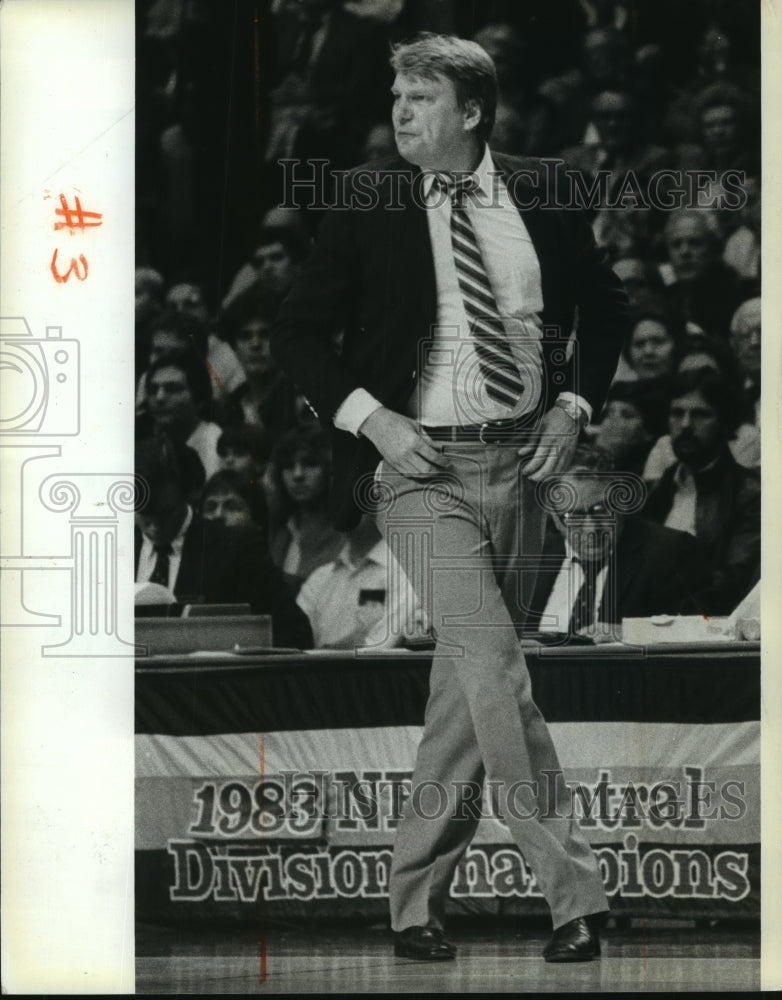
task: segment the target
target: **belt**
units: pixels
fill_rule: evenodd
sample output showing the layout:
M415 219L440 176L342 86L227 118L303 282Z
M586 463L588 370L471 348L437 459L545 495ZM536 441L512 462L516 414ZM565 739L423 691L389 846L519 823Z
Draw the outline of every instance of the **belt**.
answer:
M421 430L427 434L433 441L442 441L454 443L471 442L486 444L508 444L517 443L520 432L524 430L529 430L536 420L527 418L522 419L487 421L479 425L422 426Z

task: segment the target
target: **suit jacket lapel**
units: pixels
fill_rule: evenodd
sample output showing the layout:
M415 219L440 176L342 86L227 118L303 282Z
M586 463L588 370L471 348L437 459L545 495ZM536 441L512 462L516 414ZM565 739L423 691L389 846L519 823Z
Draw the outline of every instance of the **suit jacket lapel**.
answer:
M400 211L386 208L385 213L390 226L396 261L404 278L400 288L408 287L419 304L427 320L427 324L436 322L437 310L436 280L431 242L423 193L422 171L401 160L403 177L399 185L399 197L404 209Z
M603 592L598 608L598 620L606 620L604 604L607 595L613 595L615 602L615 614L612 613L617 622L621 622L623 608L627 606L629 595L644 567L642 559L643 539L634 529L634 522L630 519L625 522L621 539L615 543L615 558L610 567L607 575Z

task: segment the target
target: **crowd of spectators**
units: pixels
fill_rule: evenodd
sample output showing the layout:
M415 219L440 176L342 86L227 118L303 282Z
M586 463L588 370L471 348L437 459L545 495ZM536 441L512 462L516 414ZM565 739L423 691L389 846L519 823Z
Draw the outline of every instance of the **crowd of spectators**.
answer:
M421 30L450 31L479 41L496 63L500 93L491 149L517 155L558 158L582 174L594 231L631 298L633 321L606 404L585 433L585 446L616 474L632 473L646 484L646 504L627 530L626 550L668 552L671 564L653 563L678 584L662 592L659 579L634 592L633 613L727 615L758 582L760 569L760 135L759 30L756 5L717 0L641 4L631 0L563 0L469 3L464 0L286 0L213 4L203 0L149 0L137 4L138 56L136 341L138 473L148 476L152 499L138 517L137 580L159 582L176 596L221 602L243 598L256 610L276 610L279 644L336 646L383 640L378 625L386 566L379 539L365 523L347 538L331 529L326 508L330 437L295 386L278 370L269 350L269 332L321 215L318 206L283 207L283 159L320 160L337 170L395 153L390 117L388 44ZM198 532L201 560L189 556ZM239 560L232 574L225 558L233 551Z

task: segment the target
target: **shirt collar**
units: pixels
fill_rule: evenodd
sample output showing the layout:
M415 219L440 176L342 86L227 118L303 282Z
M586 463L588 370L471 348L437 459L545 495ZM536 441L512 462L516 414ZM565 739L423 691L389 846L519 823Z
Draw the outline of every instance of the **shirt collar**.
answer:
M717 466L720 456L717 456L714 460L702 468L693 473L680 461L674 473L674 482L679 489L685 488L694 487L696 478L707 472L711 471Z
M497 170L492 159L488 145L485 145L483 155L479 164L474 172L478 179L478 185L474 196L481 201L491 202L493 195L493 183L496 176ZM428 199L436 176L441 175L441 171L423 171L422 184L425 198Z
M380 539L366 554L358 565L354 564L350 558L350 543L346 542L334 560L349 569L355 570L369 563L374 563L381 566L387 565L387 547L384 539Z
M185 535L193 520L193 510L188 504L185 517L177 535L170 541L171 553L180 557L183 549ZM147 535L143 535L143 545L147 546L149 550L155 551L155 544Z

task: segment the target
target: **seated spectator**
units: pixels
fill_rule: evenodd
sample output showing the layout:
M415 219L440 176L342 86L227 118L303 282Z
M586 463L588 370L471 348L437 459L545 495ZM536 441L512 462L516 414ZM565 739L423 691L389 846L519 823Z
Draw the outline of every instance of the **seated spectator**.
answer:
M694 72L675 100L670 101L665 124L667 133L677 142L692 145L695 113L695 104L697 97L708 86L715 83L733 82L736 78L738 68L733 41L722 25L710 23L704 28L695 48L695 61Z
M297 603L307 615L313 630L315 648L348 649L365 646L395 646L402 641L407 619L415 622L416 612L415 596L405 578L391 572L388 549L372 518L366 514L356 528L351 531L334 559L314 570L303 583L297 597Z
M327 508L327 495L331 456L329 439L325 430L315 425L308 428L295 428L283 436L274 448L269 470L269 477L272 494L269 499L269 508L276 514L270 537L270 549L274 563L282 569L287 578L295 588L318 567L333 560L344 543L344 537L331 526Z
M560 146L554 131L555 109L551 102L536 91L534 76L534 59L528 43L514 28L505 23L491 23L480 29L473 38L489 55L494 62L498 84L498 98L491 144L493 149L515 155L547 156L555 154Z
M723 254L723 262L734 269L739 276L757 282L760 277L761 253L761 192L759 179L747 178L743 186L747 199L745 206L737 213L739 224L727 239Z
M213 393L216 399L223 393L232 391L244 381L244 375L238 361L230 346L213 330L213 317L205 298L202 288L195 284L187 282L173 285L166 294L166 307L193 317L200 321L208 330L208 340L207 361L213 377Z
M550 513L554 530L547 533L525 628L526 632L538 631L585 635L598 641L618 640L622 619L663 614L676 614L691 610L690 595L697 580L699 557L696 542L685 533L660 526L635 514L624 514L611 505L611 494L617 482L611 458L599 449L580 446L569 472L558 477L571 501L566 511Z
M220 425L204 418L212 411L211 379L204 363L192 353L173 352L159 356L147 371L147 400L152 432L170 436L176 444L186 444L197 453L207 477L218 471L219 463L216 446L221 430Z
M576 168L593 177L599 169L612 170L609 186L612 202L616 199L628 172L632 170L642 187L654 171L672 164L671 154L663 147L649 145L646 132L636 115L633 97L628 90L615 88L598 91L592 98L589 107L591 136L589 140L565 150L562 156Z
M311 647L311 632L306 618L297 607L278 570L270 563L261 530L254 527L229 527L217 520L202 520L188 502L195 458L189 448L176 445L168 439L152 438L139 443L136 450L136 473L146 485L146 491L141 491L136 517L135 552L135 582L154 582L172 592L180 603L249 604L253 613L272 615L274 641L277 645Z
M727 345L702 338L693 338L690 347L685 349L677 364L677 373L696 371L707 369L719 373L729 383L732 396L736 402L741 421L728 442L728 446L736 462L746 468L755 468L759 466L761 457L759 427L755 425L740 380L736 375L737 365L735 355ZM649 452L642 474L646 482L656 482L662 475L664 471L675 463L676 459L667 429L666 417L666 433L659 437ZM666 412L669 403L666 398Z
M240 268L222 302L223 312L233 307L242 296L249 295L255 301L259 301L264 309L273 315L290 287L297 268L306 256L309 245L309 235L297 214L281 215L279 211L274 215L267 213L250 260Z
M207 481L202 491L200 508L202 518L206 521L217 521L229 527L253 527L262 531L265 538L268 533L268 516L263 492L250 480L238 473L219 471Z
M738 425L739 408L729 382L717 373L707 370L681 373L674 379L669 412L669 431L676 460L650 492L642 513L657 523L693 534L700 545L708 575L708 582L696 595L699 612L708 615L728 614L758 580L760 563L760 488L758 472L741 467L732 456L728 443Z
M618 210L608 208L598 210L593 220L592 226L596 241L604 248L610 262L617 263L625 258L647 258L651 255L654 236L652 225L652 214L646 211Z
M670 376L674 370L678 355L683 348L684 338L664 309L651 303L638 307L634 312L633 325L623 352L626 360L638 379L645 382Z
M655 439L667 431L668 385L679 355L685 348L686 341L659 300L650 298L634 310L631 331L624 345L614 382L637 382L642 389L638 398L643 400L646 422Z
M650 260L634 257L620 257L613 263L613 270L623 283L629 299L631 307L636 308L651 299L659 299L664 291L664 284L657 266Z
M245 424L225 427L217 443L217 450L221 471L227 471L241 475L253 482L261 482L270 454L270 449L268 441L262 430L254 425Z
M221 401L220 420L224 425L248 424L259 428L269 441L274 441L289 429L315 421L314 413L290 380L279 370L271 354L269 345L273 316L269 309L242 296L225 315L225 334L234 348L244 371L245 381L240 387Z
M750 143L751 114L749 98L740 88L726 81L711 83L695 96L693 114L696 140L700 143L702 153L701 168L717 171L718 176L714 190L703 194L720 194L719 183L719 173L729 169L741 170L749 177L759 177L759 159L751 147L756 147L757 143Z
M208 330L199 318L184 312L166 308L151 323L145 348L147 366L152 364L165 354L173 352L191 353L203 364L206 359L208 348ZM145 369L138 381L136 395L136 415L140 417L148 412L147 395L147 373ZM213 395L220 390L217 382L213 380Z
M266 162L275 163L282 157L322 157L328 159L334 168L348 168L356 164L360 142L370 124L383 116L391 81L387 61L388 31L386 26L370 18L359 17L347 10L339 0L302 0L296 3L285 2L274 5L271 29L270 67L272 80L269 134L266 149Z
M145 362L150 328L153 321L162 309L164 281L162 275L156 270L150 267L137 267L135 271L135 352L136 378L140 376Z
M610 456L616 469L641 475L652 445L656 438L655 422L651 415L654 407L654 398L650 402L645 385L637 382L614 382L610 389L600 417L600 421L594 432L593 441L596 447Z
M666 224L664 233L673 281L666 287L665 296L674 319L680 326L703 333L708 336L727 340L730 320L739 304L756 292L752 283L740 278L721 259L724 243L716 218L712 213L702 209L681 209L671 214Z
M265 424L264 415L272 396L277 390L282 376L269 350L269 340L274 313L246 297L241 297L224 316L223 328L227 339L235 352L243 371L244 380L238 388L223 398L220 413L222 422L227 425L243 423L257 427L270 438L269 428Z
M760 423L761 353L761 299L756 297L746 301L740 305L732 317L730 327L730 343L737 361L743 389L752 405L752 421L758 428Z
M551 102L556 111L557 119L557 133L560 138L560 148L580 143L591 144L595 138L594 128L590 126L590 102L595 93L609 89L626 89L629 83L632 67L632 51L626 37L621 32L610 27L599 26L587 31L582 39L580 66L576 69L563 74L545 79L539 87L539 94Z

